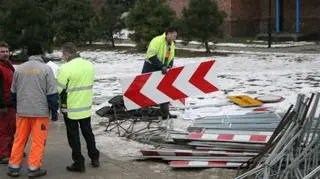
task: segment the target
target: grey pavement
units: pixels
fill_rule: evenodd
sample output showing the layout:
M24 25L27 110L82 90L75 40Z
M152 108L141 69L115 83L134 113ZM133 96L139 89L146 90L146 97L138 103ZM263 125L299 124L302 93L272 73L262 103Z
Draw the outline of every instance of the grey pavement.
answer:
M66 171L65 167L72 163L71 158L71 150L69 146L67 141L65 128L59 125L52 123L49 126L49 136L48 136L43 165L48 171L47 175L39 178L54 179L114 179L132 179L151 178L153 177L152 173L137 172L135 168L128 163L112 160L106 156L102 154L101 157L101 167L97 169L90 167L90 160L86 155L86 151L84 146L85 142L82 140L83 148L83 154L86 158L86 173L73 173ZM11 177L6 176L7 169L7 165L0 165L0 179L6 179ZM20 178L27 178L27 167L25 163L22 169ZM28 156L25 159L26 162ZM28 152L28 149L25 151Z
M86 159L86 173L73 173L66 171L65 167L71 164L71 150L68 145L65 128L62 121L49 124L49 131L43 164L44 168L48 170L47 175L39 178L50 179L164 179L168 178L185 179L192 179L196 178L207 179L230 179L235 177L236 170L219 169L199 170L173 170L164 163L151 162L127 161L120 161L111 159L102 153L100 159L101 167L97 169L90 167L90 161L86 154L85 143L82 139L82 144L83 154ZM7 169L7 165L0 165L0 179L6 179L11 178L6 175ZM26 165L25 162L21 171L21 176L18 178L27 178L27 172ZM26 152L28 152L28 148L27 146ZM26 162L28 156L25 159Z

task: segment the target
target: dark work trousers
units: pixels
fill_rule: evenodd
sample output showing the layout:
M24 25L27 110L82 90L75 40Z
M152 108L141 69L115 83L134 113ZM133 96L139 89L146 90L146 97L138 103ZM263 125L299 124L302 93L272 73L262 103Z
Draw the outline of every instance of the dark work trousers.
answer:
M142 74L152 72L159 71L162 69L160 68L155 65L148 63L150 62L145 61L142 69Z
M6 157L10 157L12 146L13 146L14 136L16 128L16 110L13 108L9 108L5 111L7 112L0 111L0 158Z
M85 140L87 145L88 155L89 156L91 160L98 160L99 158L99 152L96 147L95 138L92 131L91 124L91 119L90 117L82 119L76 120L69 119L65 114L64 116L64 120L66 125L68 142L72 150L72 158L75 164L80 165L84 165L84 160L85 160L81 152L81 146L79 132L79 124L83 136Z
M143 66L142 73L142 74L152 72L159 71L162 70L158 67L154 65L149 63L150 62L145 61ZM163 103L161 104L160 105L160 110L162 118L167 118L169 114L169 103Z

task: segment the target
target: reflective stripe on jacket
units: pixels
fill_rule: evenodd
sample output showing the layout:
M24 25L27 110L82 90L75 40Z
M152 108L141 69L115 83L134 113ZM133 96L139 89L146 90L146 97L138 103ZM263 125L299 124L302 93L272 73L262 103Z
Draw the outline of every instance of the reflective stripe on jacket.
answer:
M167 52L167 47L166 36L164 32L163 34L152 39L148 47L146 58L148 59L156 55L157 57L161 62L167 66L168 66L173 59L175 54L175 46L173 41L171 42L170 49L170 55L168 59L167 61L166 59L166 64L165 64L165 60Z
M57 73L58 91L61 97L60 102L61 111L64 113L67 113L68 118L76 120L86 118L91 116L91 110L93 95L94 70L93 64L90 62L80 57L77 57L66 63L61 66Z

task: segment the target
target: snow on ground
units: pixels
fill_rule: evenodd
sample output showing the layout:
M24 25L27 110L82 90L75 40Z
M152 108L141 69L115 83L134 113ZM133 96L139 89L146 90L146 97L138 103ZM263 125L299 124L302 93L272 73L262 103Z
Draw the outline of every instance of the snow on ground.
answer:
M175 58L175 65L177 66L204 61L211 59L217 60L218 87L220 91L200 97L191 98L187 100L187 106L185 110L172 111L179 115L179 119L174 120L174 129L185 130L191 121L183 118L191 117L198 114L205 115L211 113L224 114L241 109L228 101L227 95L241 95L245 94L254 97L271 94L283 96L285 100L279 103L275 103L265 104L265 107L271 107L277 112L282 113L286 111L291 104L295 104L296 98L298 93L302 93L309 95L313 92L320 92L320 75L319 71L320 67L320 57L316 54L282 54L260 53L252 53L250 54L231 54L227 56L220 56L192 58ZM94 98L94 111L108 104L107 101L114 96L122 93L119 81L122 78L136 75L140 73L142 68L144 58L144 54L128 54L124 52L93 52L85 51L80 55L93 61L95 66L96 78L94 86L95 95ZM103 132L104 127L98 127L95 131L97 138L97 143L102 152L114 159L128 160L134 156L138 156L139 149L152 147L119 137L114 133L107 133ZM93 120L96 124L107 120L94 115ZM206 108L194 109L188 108L193 105L198 105L211 106ZM50 56L61 56L61 53L56 52Z
M253 41L253 43L215 43L209 42L209 45L213 45L217 47L230 47L249 48L268 48L268 45L266 41ZM298 42L292 41L286 41L284 42L277 42L272 44L271 47L272 48L282 48L295 47L299 47L309 45L313 45L317 44L315 42L299 41ZM127 43L126 38L119 38L116 40L120 40L116 43L114 44L117 46L130 47L134 47L137 45L133 43ZM202 43L196 41L192 41L187 44L191 45L195 45L201 47L203 46ZM98 44L102 45L103 44L107 44L104 42L95 42L92 44ZM202 49L197 48L194 50L199 51L204 51L206 50L202 48ZM182 40L176 40L177 44L178 43L184 44ZM177 47L177 49L184 49L185 47L181 46L183 47ZM186 49L190 50L189 46L188 48L187 46Z
M96 129L94 129L94 133L96 137L96 142L98 149L110 158L123 161L136 159L141 149L148 149L152 148L152 146L143 144L132 140L128 140L127 138L123 137L119 137L117 134L113 133L108 133L104 131L104 127L100 127L102 126L96 124ZM97 121L101 121L101 119L97 119L98 117L93 115L93 119Z
M218 43L209 42L209 45L212 45L226 47L244 47L263 48L267 48L268 46L268 41L256 40L250 41L252 40L247 40L247 43L224 43L216 42ZM315 44L315 42L299 41L285 41L281 42L273 42L273 43L271 47L273 48L290 47L294 47L307 45L311 45ZM124 29L120 31L120 32L113 35L115 39L120 40L127 40L129 39L129 35L134 33L135 32L127 29ZM201 42L195 41L190 41L189 44L196 45L201 45ZM176 40L176 42L180 43L184 42L181 40ZM124 44L119 44L122 45Z
M248 40L248 43L215 43L209 42L209 45L212 45L226 47L242 47L259 48L268 48L268 44L267 41L253 41L251 44ZM308 45L314 45L315 43L316 42L298 41L299 42L291 41L283 41L285 42L281 42L273 43L271 47L273 48L286 47L294 47ZM201 43L196 41L190 41L189 44L196 45L201 45ZM182 42L182 40L177 40L177 42Z
M113 35L114 38L117 39L126 40L124 39L129 39L129 35L134 33L134 31L126 30L128 29L124 29L119 32Z

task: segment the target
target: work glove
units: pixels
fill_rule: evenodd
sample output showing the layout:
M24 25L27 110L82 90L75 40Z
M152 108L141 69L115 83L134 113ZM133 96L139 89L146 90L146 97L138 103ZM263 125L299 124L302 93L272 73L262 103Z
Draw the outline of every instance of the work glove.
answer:
M51 120L53 121L57 121L58 119L58 115L57 111L52 111L51 114Z
M168 70L169 69L165 66L162 66L161 69L161 71L163 75L167 74Z

